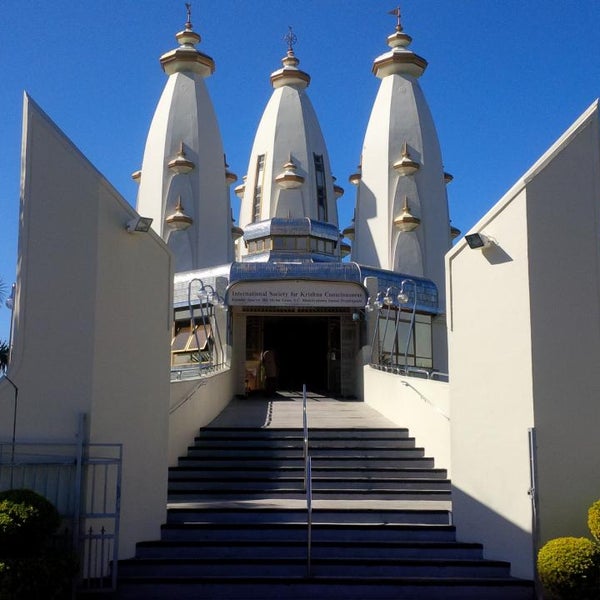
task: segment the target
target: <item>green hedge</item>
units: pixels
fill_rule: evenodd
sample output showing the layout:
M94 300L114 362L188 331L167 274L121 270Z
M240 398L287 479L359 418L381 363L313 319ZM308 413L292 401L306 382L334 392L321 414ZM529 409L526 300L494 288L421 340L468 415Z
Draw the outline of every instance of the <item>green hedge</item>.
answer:
M55 507L46 499L33 491L20 489L0 492L0 556L13 556L34 553L52 534L60 526L60 516Z
M540 580L547 592L554 598L561 600L598 600L600 593L600 548L590 540L586 538L563 537L550 540L538 552L537 567Z
M0 600L68 600L71 596L72 579L76 574L78 569L76 556L70 550L56 550L50 543L52 535L60 526L60 517L58 511L48 500L29 490L12 490L0 493Z
M0 599L5 600L69 600L72 596L72 579L77 574L78 568L77 558L70 552L62 550L47 550L37 556L27 557L0 559Z

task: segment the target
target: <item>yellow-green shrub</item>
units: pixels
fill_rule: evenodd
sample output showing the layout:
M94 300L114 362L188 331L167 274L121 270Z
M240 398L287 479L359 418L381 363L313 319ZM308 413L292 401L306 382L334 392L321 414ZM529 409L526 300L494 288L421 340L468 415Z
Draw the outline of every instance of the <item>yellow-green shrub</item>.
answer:
M600 543L600 499L590 506L588 513L588 526L591 533L597 543Z
M600 548L590 540L586 538L564 537L551 540L542 547L538 554L537 567L540 580L546 591L554 598L561 600L597 600L600 596Z
M0 493L0 556L28 554L37 549L50 537L60 524L60 516L55 507L44 497L30 490L22 489L4 491Z

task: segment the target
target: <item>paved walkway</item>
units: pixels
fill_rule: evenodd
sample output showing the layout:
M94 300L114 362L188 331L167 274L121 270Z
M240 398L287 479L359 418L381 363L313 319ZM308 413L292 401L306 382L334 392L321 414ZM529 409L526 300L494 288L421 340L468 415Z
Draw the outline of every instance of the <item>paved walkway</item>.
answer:
M251 397L233 400L216 419L211 422L209 426L222 427L298 428L302 428L302 392L279 392L273 397ZM336 399L313 393L307 393L307 409L309 428L393 428L398 426L361 401Z

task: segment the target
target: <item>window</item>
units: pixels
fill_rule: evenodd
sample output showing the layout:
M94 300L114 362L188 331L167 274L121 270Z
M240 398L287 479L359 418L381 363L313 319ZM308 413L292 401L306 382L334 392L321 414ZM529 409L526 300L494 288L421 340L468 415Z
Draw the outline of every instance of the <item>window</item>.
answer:
M211 359L211 352L210 348L212 340L212 330L210 324L205 324L199 323L191 330L189 324L183 325L177 324L175 335L171 342L172 362L172 366L203 362L209 362Z
M263 181L265 161L265 155L263 154L257 157L257 161L255 185L253 203L253 209L252 222L256 222L260 220L261 215L263 186Z
M317 205L317 217L319 221L328 221L327 204L327 200L324 165L323 155L314 154L314 160L316 183Z
M415 315L414 329L409 340L411 312L400 311L399 315L397 309L390 309L388 318L387 308L380 313L379 330L379 342L381 350L381 360L383 364L404 366L406 352L406 365L427 368L432 368L431 316L427 315Z

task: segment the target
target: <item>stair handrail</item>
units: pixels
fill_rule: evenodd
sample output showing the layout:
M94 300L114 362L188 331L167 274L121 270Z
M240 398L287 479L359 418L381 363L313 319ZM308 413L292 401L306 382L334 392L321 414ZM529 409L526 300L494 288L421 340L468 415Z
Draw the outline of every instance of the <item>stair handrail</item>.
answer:
M312 534L312 461L309 453L308 434L307 400L306 391L306 384L303 384L302 396L303 400L303 453L305 473L304 474L304 487L306 494L307 522L307 577L311 576L311 556Z
M306 497L307 503L307 577L311 577L311 557L312 535L312 460L310 456L307 457L307 475L306 479L307 483Z
M307 491L307 482L308 476L307 463L309 455L308 442L308 426L307 407L306 384L303 384L302 399L303 397L303 455L305 471L304 475L304 490Z

